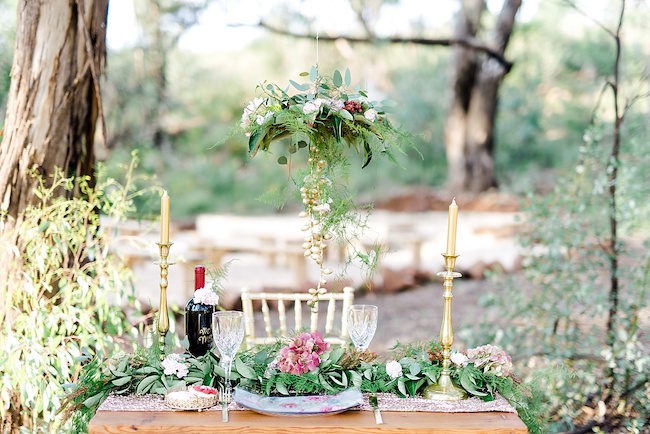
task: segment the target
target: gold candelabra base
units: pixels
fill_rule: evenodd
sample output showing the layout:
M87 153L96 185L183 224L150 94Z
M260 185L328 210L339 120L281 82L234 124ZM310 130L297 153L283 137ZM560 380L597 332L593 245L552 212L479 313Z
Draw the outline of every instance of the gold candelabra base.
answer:
M423 392L423 397L429 400L452 401L459 401L467 398L466 392L460 387L455 384L451 378L448 371L447 372L443 371L437 383L426 387Z
M422 393L425 399L445 401L456 401L468 398L466 392L460 387L454 383L450 375L450 359L451 349L453 342L453 334L451 310L451 303L453 296L452 291L454 278L463 277L460 273L453 271L456 259L459 255L451 255L443 254L446 271L437 274L444 278L444 291L443 296L444 302L443 315L443 319L440 332L440 341L443 348L443 369L437 383L427 386Z
M157 330L159 337L160 360L162 361L165 357L165 345L166 335L169 329L169 318L167 304L168 271L168 267L173 264L168 262L167 260L170 248L173 243L168 242L164 243L157 243L159 248L160 260L158 264L160 268L160 295L159 310L157 318Z

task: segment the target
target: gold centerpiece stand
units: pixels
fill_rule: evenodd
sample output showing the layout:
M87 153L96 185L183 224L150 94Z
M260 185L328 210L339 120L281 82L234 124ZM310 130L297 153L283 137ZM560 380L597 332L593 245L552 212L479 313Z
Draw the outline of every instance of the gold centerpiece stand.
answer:
M165 357L165 350L164 352L166 335L169 329L169 318L167 306L168 266L174 264L167 261L170 248L173 243L169 242L161 242L157 244L159 248L160 260L158 264L160 268L160 293L159 310L157 320L157 331L159 335L160 361L162 361Z
M437 383L427 386L423 392L423 397L430 400L451 401L455 401L466 399L467 395L465 391L454 383L450 375L450 359L451 347L453 343L453 331L452 324L451 303L453 296L452 291L454 278L462 277L461 273L453 271L458 255L443 254L446 270L436 274L444 278L444 291L443 296L444 302L443 319L440 332L440 341L443 348L443 369Z

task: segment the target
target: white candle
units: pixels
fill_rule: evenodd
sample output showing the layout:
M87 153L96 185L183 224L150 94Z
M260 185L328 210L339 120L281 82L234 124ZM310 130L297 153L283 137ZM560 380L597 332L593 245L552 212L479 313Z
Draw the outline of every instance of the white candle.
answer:
M449 207L448 225L447 242L447 246L446 255L451 256L455 256L457 227L458 207L454 198L451 203Z
M169 219L170 203L170 199L166 190L165 190L161 198L161 236L160 240L161 244L169 243Z

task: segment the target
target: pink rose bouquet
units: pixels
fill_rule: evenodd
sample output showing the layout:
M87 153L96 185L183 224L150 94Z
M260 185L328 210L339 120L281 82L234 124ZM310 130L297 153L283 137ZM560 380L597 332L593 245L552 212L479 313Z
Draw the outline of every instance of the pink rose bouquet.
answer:
M329 349L330 344L324 341L321 334L317 331L310 333L302 333L291 340L290 344L280 349L277 367L281 372L299 375L316 369L320 364L320 355Z
M469 363L473 363L475 367L482 368L484 373L490 373L497 376L503 377L507 377L510 373L512 369L512 363L509 355L498 347L489 344L467 350L467 355Z

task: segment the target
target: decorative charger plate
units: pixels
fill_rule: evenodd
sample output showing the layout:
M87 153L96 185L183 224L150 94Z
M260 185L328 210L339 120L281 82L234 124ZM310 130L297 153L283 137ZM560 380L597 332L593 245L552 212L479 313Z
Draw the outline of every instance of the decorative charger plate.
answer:
M256 412L269 415L303 416L337 414L362 404L363 400L362 393L357 389L349 389L334 395L292 396L266 396L255 393L236 387L233 396L234 401L241 406Z

